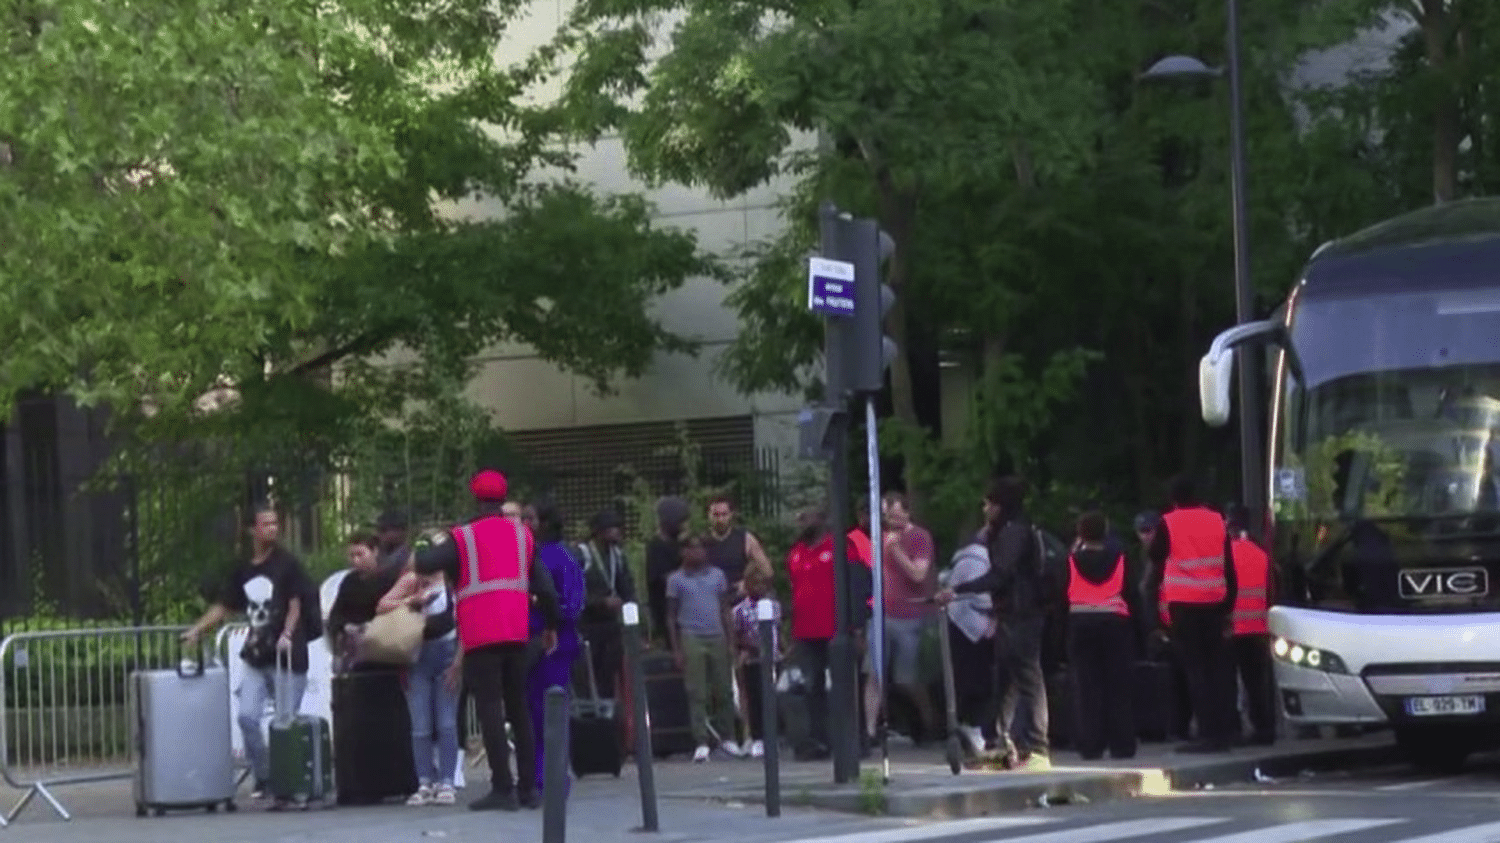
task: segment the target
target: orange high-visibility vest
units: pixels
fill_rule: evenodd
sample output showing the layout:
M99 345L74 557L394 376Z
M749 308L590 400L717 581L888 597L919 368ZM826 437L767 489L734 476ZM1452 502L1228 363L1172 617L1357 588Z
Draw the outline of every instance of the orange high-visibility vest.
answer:
M1075 558L1070 554L1068 562L1069 566L1068 598L1071 613L1115 614L1128 617L1129 609L1123 595L1125 574L1125 558L1122 553L1118 558L1113 571L1103 584L1095 584L1082 577L1078 571Z
M1234 635L1268 634L1267 615L1268 609L1269 559L1266 553L1251 540L1237 537L1232 543L1233 561L1237 582L1237 592L1232 619Z
M1170 545L1161 588L1161 601L1165 606L1173 603L1196 604L1211 604L1223 601L1227 594L1224 552L1227 532L1221 515L1205 506L1171 511L1162 518L1168 531Z
M493 644L526 642L529 636L529 563L535 552L531 532L517 521L499 516L488 516L453 530L460 557L459 575L455 590L457 627L464 651Z

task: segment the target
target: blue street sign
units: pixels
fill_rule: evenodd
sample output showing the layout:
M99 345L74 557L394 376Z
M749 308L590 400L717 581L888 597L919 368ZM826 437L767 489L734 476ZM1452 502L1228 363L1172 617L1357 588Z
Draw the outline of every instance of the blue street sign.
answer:
M808 267L808 309L826 316L851 317L855 314L855 269L853 263L810 256Z

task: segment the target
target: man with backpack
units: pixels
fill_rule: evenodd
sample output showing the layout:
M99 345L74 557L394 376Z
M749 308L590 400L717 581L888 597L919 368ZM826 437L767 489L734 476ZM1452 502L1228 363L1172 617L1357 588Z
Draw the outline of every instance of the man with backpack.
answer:
M938 602L946 605L959 593L990 593L998 623L995 637L999 715L998 731L1005 742L1003 759L1007 767L1032 771L1050 770L1047 699L1042 663L1042 649L1051 578L1044 576L1041 544L1024 507L1024 484L1019 478L1007 476L992 481L985 495L983 506L991 566L986 575L938 593ZM1013 743L1011 735L1019 699L1032 700L1032 715Z

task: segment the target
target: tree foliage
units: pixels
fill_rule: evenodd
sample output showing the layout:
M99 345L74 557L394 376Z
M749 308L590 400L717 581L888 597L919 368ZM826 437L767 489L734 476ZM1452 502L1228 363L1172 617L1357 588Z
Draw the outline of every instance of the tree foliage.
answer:
M169 416L225 377L247 394L321 395L293 409L304 421L371 410L365 399L383 395L386 405L462 376L473 353L500 342L525 343L604 390L614 378L638 375L658 349L691 351L691 341L668 333L646 310L647 302L692 276L718 272L690 235L653 226L649 207L637 197L602 196L572 181L545 176L571 166L550 111L525 99L543 77L544 60L496 63L509 26L530 10L521 0L391 3L361 0L142 3L65 0L11 5L0 14L11 50L7 83L0 97L0 333L0 408L27 388L61 388L87 400L109 399L127 408L146 395ZM480 203L488 219L443 211L444 203ZM393 350L404 352L412 365L396 370L371 364ZM328 394L332 365L344 363L339 396Z

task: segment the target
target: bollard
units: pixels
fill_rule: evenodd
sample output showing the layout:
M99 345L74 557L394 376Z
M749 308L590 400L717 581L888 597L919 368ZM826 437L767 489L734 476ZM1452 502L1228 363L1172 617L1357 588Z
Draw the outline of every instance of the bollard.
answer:
M640 791L642 822L641 831L656 833L659 829L656 788L654 780L653 752L649 728L645 682L641 662L642 648L639 607L633 601L622 606L625 652L629 670L635 740L634 755Z
M542 839L544 843L565 843L567 804L567 760L569 756L569 717L567 693L558 685L546 690L544 710L544 745L538 749L543 752L544 809ZM518 771L519 775L526 775L526 771Z
M779 770L779 727L775 669L777 664L775 607L771 600L763 598L757 601L756 607L759 630L761 665L761 687L758 691L762 694L761 722L762 739L764 744L765 808L767 817L779 817L781 813Z

